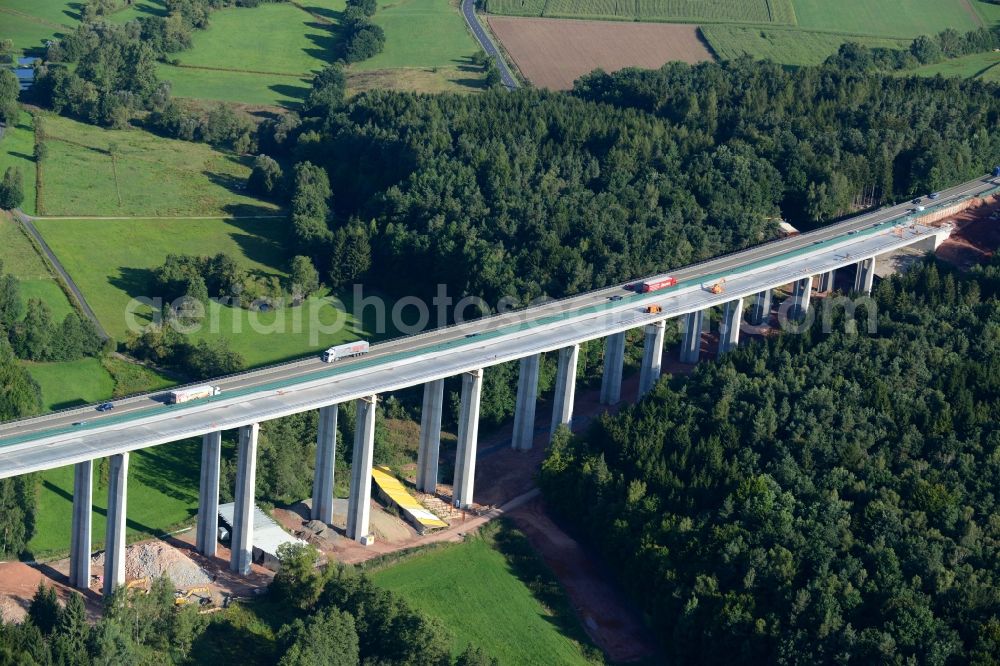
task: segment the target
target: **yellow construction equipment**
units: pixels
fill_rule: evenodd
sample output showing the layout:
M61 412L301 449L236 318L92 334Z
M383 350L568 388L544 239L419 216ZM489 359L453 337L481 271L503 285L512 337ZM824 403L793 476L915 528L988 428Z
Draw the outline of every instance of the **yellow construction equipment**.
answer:
M725 291L725 286L726 280L724 277L723 279L711 286L709 290L711 293L716 295L721 294Z
M372 471L373 480L378 488L388 499L392 503L399 507L405 519L409 521L418 532L422 534L429 530L448 527L448 525L418 502L406 489L403 485L391 472L389 468L382 466L375 466Z
M181 606L192 602L191 597L196 597L198 605L209 605L212 601L212 597L211 590L207 587L198 587L183 591L179 590L175 592L175 598L174 602L176 606Z

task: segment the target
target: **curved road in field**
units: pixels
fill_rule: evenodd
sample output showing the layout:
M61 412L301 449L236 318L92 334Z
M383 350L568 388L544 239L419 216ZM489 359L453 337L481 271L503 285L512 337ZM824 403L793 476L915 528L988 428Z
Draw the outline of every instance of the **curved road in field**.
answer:
M485 52L494 60L500 72L503 85L510 90L516 89L519 85L504 58L497 47L487 33L485 28L479 20L475 10L476 0L462 0L462 12L469 27Z

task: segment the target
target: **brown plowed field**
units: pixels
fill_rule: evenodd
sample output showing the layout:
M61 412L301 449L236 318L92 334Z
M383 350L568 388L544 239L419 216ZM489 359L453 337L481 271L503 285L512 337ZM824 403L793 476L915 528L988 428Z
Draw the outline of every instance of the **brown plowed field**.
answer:
M510 17L491 16L487 17L489 25L522 74L535 86L558 90L570 89L577 78L598 68L611 72L627 67L657 68L670 61L698 62L712 59L712 55L697 35L697 26L691 25Z

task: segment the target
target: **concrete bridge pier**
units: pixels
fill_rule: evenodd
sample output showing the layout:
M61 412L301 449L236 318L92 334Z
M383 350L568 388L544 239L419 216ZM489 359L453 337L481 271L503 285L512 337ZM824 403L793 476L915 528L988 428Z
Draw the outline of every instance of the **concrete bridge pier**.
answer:
M789 316L793 319L799 319L803 318L807 315L810 304L813 281L813 277L809 276L794 282L793 303Z
M250 573L252 562L255 494L256 459L259 434L259 424L256 423L239 428L239 437L237 457L237 475L234 496L235 500L230 548L231 547L230 570L245 576Z
M857 270L854 290L858 292L863 292L870 295L873 287L874 274L875 270L875 258L873 257L861 261L857 263Z
M700 355L702 332L704 321L704 310L687 314L684 319L684 331L680 353L680 362L687 364L694 364L698 362Z
M337 428L339 405L335 404L320 409L319 414L314 478L312 490L311 518L327 524L332 524L333 518L333 509Z
M129 457L128 453L112 455L108 458L109 468L107 522L105 541L105 556L103 594L109 596L116 587L125 584L127 478Z
M750 320L753 325L758 326L765 324L769 319L772 306L772 289L766 289L756 295L754 305L751 312L751 316Z
M348 506L347 525L347 537L368 545L370 513L370 505L375 428L375 419L378 395L373 395L356 400L356 424L354 450L352 461L352 474Z
M579 351L579 344L574 344L559 350L555 390L553 398L553 414L551 423L550 436L554 435L557 429L561 426L571 427L575 396L575 389Z
M734 350L739 344L740 328L742 317L744 302L743 297L735 300L727 302L724 306L719 341L719 355Z
M834 269L821 275L819 279L818 292L823 293L828 293L834 290L836 269Z
M93 461L85 461L74 465L73 511L72 518L70 560L70 570L69 577L71 586L83 590L89 589L91 570L92 509L93 499Z
M196 540L196 550L205 556L213 557L217 554L218 531L218 516L222 431L217 431L203 435L200 475L200 485Z
M459 416L457 454L453 492L454 505L459 508L466 508L473 503L479 419L483 373L481 368L463 374L460 414Z
M645 326L645 335L642 364L640 369L639 394L640 398L649 392L658 380L661 374L661 369L666 322L662 320Z
M625 333L622 332L607 336L605 344L604 363L600 399L601 404L610 405L617 404L621 398L621 394L625 346Z
M417 465L416 487L419 491L432 494L436 492L438 477L441 430L444 390L444 379L427 382L424 386L424 391L421 414L421 423Z
M530 450L533 445L540 361L540 353L520 359L519 376L512 442L512 448L519 450Z

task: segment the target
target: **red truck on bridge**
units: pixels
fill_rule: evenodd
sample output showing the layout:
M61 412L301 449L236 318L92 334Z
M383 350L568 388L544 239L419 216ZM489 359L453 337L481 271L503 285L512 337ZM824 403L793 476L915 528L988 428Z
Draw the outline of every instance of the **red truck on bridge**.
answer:
M638 293L646 293L674 286L677 284L677 279L673 277L664 277L638 283L634 286L634 290Z

